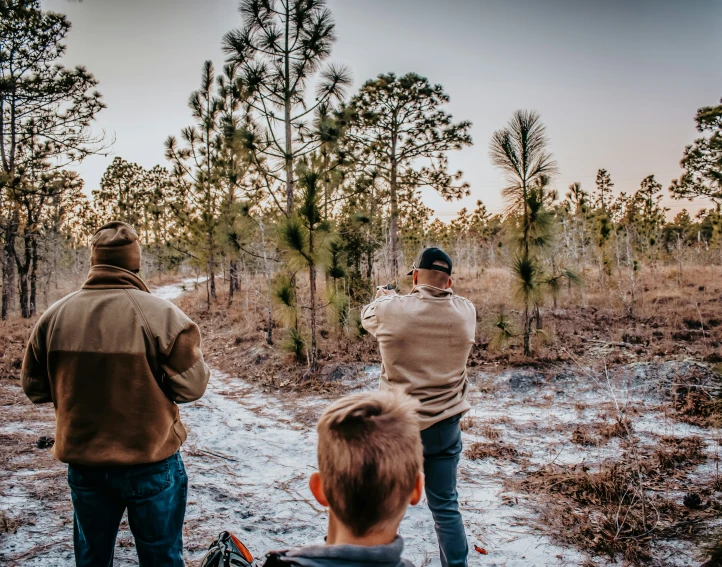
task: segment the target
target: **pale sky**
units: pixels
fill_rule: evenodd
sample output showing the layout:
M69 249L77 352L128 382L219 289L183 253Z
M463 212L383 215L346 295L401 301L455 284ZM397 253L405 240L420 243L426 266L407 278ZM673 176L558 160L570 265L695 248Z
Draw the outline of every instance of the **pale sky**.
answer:
M493 131L504 126L515 108L538 110L546 126L552 151L560 166L555 185L563 195L571 182L580 181L585 189L592 190L598 168L608 169L618 191L633 192L645 176L653 173L666 189L678 174L683 148L697 136L693 119L697 107L716 104L722 96L722 1L711 0L330 0L338 38L329 61L346 64L353 72L354 90L377 74L415 72L443 85L451 99L447 109L458 120L472 120L473 146L450 155L451 169L462 169L471 187L471 197L450 203L425 190L424 201L443 220L450 220L463 205L471 208L479 198L494 212L503 208L499 192L505 183L488 159L488 143ZM78 167L89 191L97 187L104 170L116 154L149 168L157 164L166 165L163 141L192 122L186 99L198 87L203 60L212 59L219 70L222 64L221 39L225 32L241 25L237 0L44 0L43 8L67 14L73 26L67 40L66 65L82 64L96 76L107 107L94 126L116 137L110 158L92 157ZM674 214L684 207L696 210L698 205L664 199Z

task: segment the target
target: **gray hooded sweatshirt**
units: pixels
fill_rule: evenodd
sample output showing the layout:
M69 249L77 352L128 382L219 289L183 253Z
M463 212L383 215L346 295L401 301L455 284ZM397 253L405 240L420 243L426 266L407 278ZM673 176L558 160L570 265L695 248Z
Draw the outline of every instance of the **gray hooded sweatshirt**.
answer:
M265 564L267 566L286 564L304 567L414 567L412 563L402 558L403 546L403 539L398 535L392 543L379 546L335 545L324 545L303 547L283 552L270 554Z

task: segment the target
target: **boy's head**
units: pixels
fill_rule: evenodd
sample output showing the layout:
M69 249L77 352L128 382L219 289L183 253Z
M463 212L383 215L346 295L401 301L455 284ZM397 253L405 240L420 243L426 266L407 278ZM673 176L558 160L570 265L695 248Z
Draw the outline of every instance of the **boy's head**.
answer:
M423 489L423 459L418 420L416 414L417 402L404 394L388 391L375 391L347 396L332 404L321 417L318 424L318 454L319 472L312 475L310 485L312 491L321 504L329 506L332 514L354 538L362 538L374 533L388 532L394 535L408 505L419 503Z

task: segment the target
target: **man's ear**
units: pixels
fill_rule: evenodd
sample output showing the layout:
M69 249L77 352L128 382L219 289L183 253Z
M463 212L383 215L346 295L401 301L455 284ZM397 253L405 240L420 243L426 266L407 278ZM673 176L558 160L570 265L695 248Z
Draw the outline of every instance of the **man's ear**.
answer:
M420 471L417 476L415 485L409 503L413 506L419 503L422 497L424 488L424 474Z
M329 506L329 503L324 492L323 486L323 482L319 472L315 472L310 476L309 483L309 487L312 493L315 498L322 506L327 507Z
M412 281L414 286L418 285L417 284L418 278L418 270L414 270L412 276Z
M448 289L452 288L453 284L453 281L451 277L449 277L448 280L446 287L446 289Z

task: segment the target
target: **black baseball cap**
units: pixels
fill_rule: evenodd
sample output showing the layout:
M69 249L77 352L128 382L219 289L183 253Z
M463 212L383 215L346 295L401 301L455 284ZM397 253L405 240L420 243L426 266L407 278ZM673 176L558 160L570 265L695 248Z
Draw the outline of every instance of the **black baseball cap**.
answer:
M452 269L452 261L449 255L439 248L433 247L423 249L414 263L411 270L407 275L412 275L415 269L424 269L437 270L451 275ZM449 267L434 264L436 261L445 262Z

